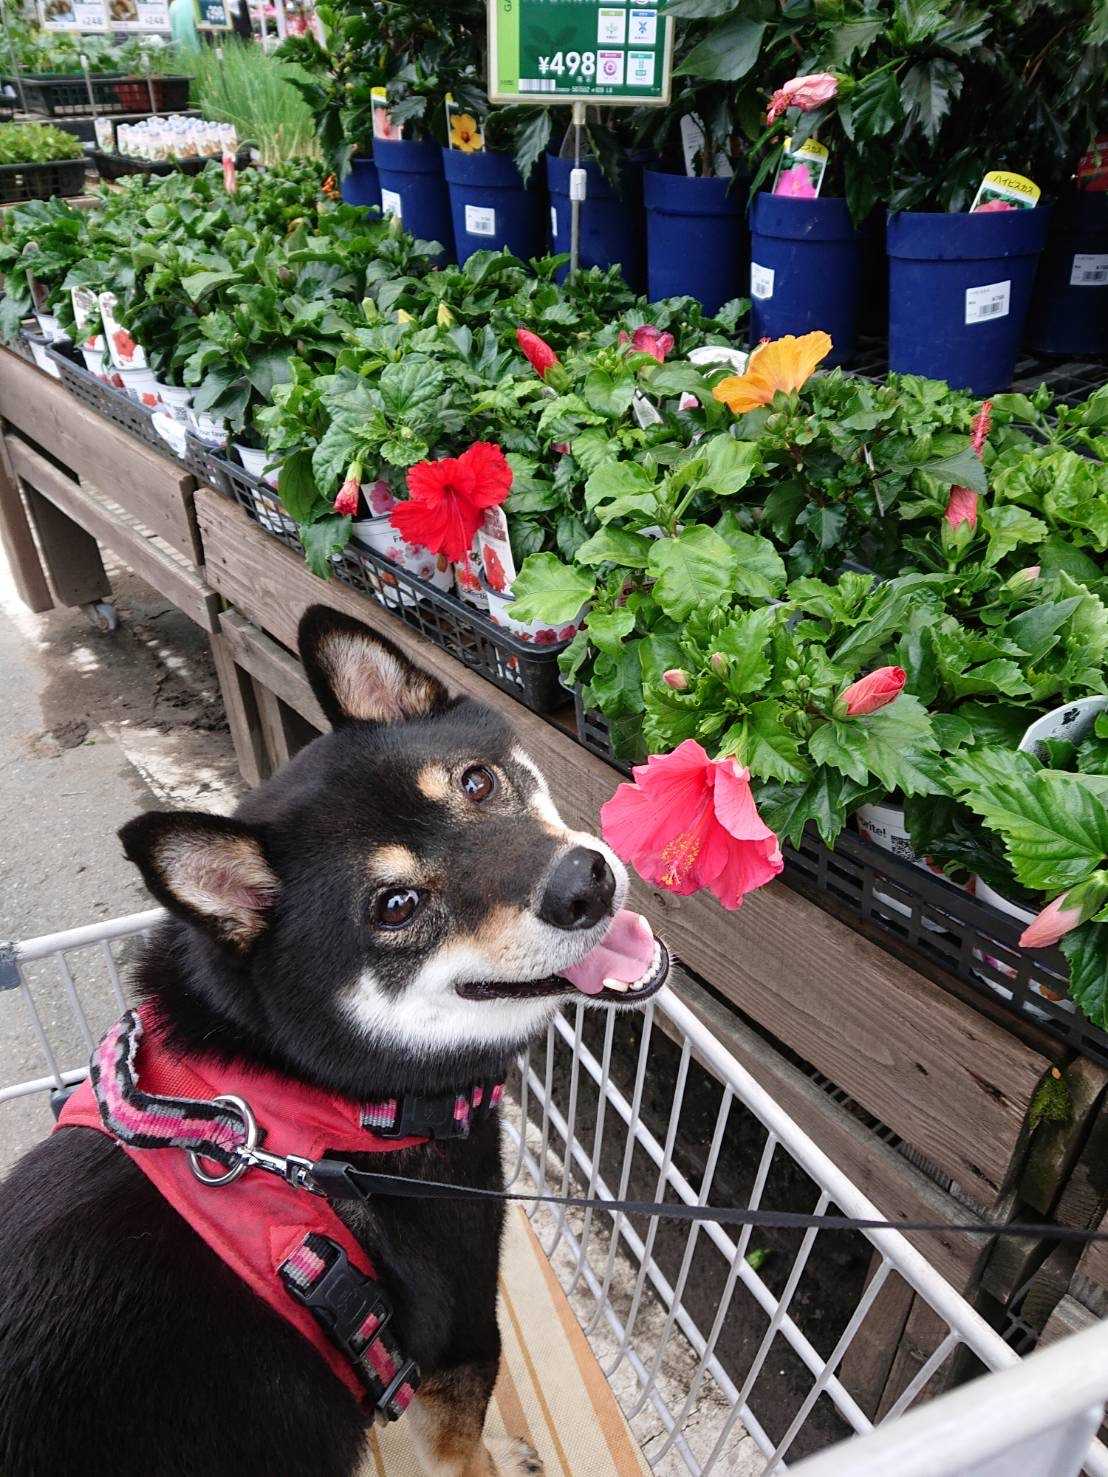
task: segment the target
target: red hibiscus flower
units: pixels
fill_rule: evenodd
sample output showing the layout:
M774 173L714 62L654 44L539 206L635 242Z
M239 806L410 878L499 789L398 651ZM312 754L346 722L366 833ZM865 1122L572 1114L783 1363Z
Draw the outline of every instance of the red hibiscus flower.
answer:
M548 344L539 336L527 328L520 326L516 332L518 346L540 378L544 379L551 368L559 365L559 360Z
M675 346L674 336L668 332L663 332L653 325L645 324L635 329L630 341L633 349L637 351L648 353L660 363L664 362L667 355Z
M410 542L442 554L452 562L464 561L486 508L504 502L512 483L512 471L499 445L477 441L459 457L418 463L408 471L409 501L397 503L390 515L390 523Z
M783 870L783 860L777 838L759 817L750 788L748 771L731 759L711 760L700 744L690 738L666 756L653 756L633 770L634 784L622 784L601 810L602 835L619 856L633 864L645 881L683 896L703 888L710 889L725 908L737 909L746 893L764 885Z

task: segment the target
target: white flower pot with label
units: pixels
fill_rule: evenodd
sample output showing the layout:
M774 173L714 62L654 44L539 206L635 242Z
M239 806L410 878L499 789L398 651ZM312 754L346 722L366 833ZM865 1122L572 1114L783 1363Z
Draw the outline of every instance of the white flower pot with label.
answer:
M976 880L976 896L979 901L995 908L1006 916L1014 918L1026 925L1033 921L1036 914L1021 904L1016 903L998 892L978 876ZM1053 1002L1062 1009L1071 1012L1075 1009L1074 1002L1066 996L1054 992L1036 982L1030 982L1029 987L1031 992ZM1015 968L994 956L979 950L974 950L975 958L990 965L992 969L1005 978L1013 979L1017 972ZM975 971L1002 999L1011 1000L1013 993L980 971ZM1038 1019L1049 1019L1047 1014L1029 1005L1026 1012Z
M1108 695L1091 695L1057 707L1033 722L1027 729L1018 746L1020 751L1030 754L1047 765L1047 758L1043 743L1047 739L1060 739L1073 744L1078 744L1091 733L1097 716L1108 708Z
M274 490L272 497L260 496L255 499L255 508L260 526L279 535L297 536L297 526L279 504L276 492L278 468L266 475L265 469L269 460L268 453L239 443L234 443L234 448L246 472L257 481L263 483Z
M444 558L405 541L387 515L357 520L352 525L352 537L405 572L425 582L436 590L449 591L453 584L453 570ZM418 603L418 596L409 586L397 580L386 571L374 569L374 597L387 608L410 607Z
M886 803L861 805L855 813L856 824L860 835L873 845L933 876L949 882L944 873L914 851L906 825L904 807ZM874 896L881 902L906 918L911 915L911 907L887 893L875 891ZM941 926L924 918L924 927L933 932L946 932ZM963 890L973 890L969 885Z
M488 601L489 616L493 623L504 628L514 639L540 647L561 644L572 640L580 628L588 607L584 605L572 621L555 626L545 621L521 621L510 614L514 599L510 592L502 594L492 590L483 578L482 585Z

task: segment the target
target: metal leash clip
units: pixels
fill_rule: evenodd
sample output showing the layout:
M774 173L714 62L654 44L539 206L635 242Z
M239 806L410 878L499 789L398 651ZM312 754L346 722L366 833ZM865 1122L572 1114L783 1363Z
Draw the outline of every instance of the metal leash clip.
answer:
M278 1175L293 1187L321 1196L326 1193L315 1184L312 1173L314 1166L311 1160L295 1155L284 1156L273 1154L259 1147L259 1131L257 1122L248 1103L240 1097L232 1095L221 1095L214 1098L214 1102L231 1108L242 1117L246 1139L233 1150L237 1162L220 1174L212 1175L202 1166L200 1154L193 1150L187 1151L190 1167L195 1177L202 1183L212 1188L227 1185L239 1179L248 1169L256 1168Z

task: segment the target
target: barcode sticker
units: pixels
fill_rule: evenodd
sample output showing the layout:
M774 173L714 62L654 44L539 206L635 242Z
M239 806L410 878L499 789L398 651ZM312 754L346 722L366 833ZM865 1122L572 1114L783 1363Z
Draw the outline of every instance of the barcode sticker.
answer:
M966 325L997 319L1008 315L1010 310L1010 295L1011 283L1010 279L1004 281L966 289L964 321Z
M1076 286L1108 286L1108 254L1079 254L1074 255L1069 285Z
M523 93L554 93L557 85L555 78L541 79L520 78L518 83L519 91Z
M775 270L761 265L752 260L751 267L750 288L751 296L760 300L772 299L774 288Z
M493 208L483 207L467 204L464 211L465 229L468 234L492 237L496 232L496 214Z
M381 193L381 206L383 214L387 216L393 216L398 220L402 220L402 204L401 197L398 192L382 188Z

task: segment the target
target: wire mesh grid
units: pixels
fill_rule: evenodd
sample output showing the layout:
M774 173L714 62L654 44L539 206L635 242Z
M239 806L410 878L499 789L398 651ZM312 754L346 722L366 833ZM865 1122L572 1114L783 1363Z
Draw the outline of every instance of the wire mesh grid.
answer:
M1074 405L1108 384L1108 360L1094 358L1056 359L1025 352L1019 356L1013 371L1011 390L1030 393L1045 383L1056 399L1069 405ZM888 372L888 347L885 339L863 335L859 340L856 352L847 369L858 377L876 381L884 380Z
M607 1210L539 1206L533 1212L534 1226L654 1472L751 1476L786 1471L791 1463L874 1425L850 1389L850 1352L890 1279L901 1278L935 1311L942 1329L910 1378L886 1400L880 1422L890 1422L949 1380L1017 1363L1009 1347L902 1236L892 1231L839 1232L742 1228L737 1234L714 1221L686 1224ZM644 1011L595 1012L577 1004L555 1018L543 1042L517 1061L504 1102L505 1157L510 1189L590 1198L804 1210L880 1219L879 1211L794 1123L672 992L664 989ZM47 1094L82 1078L93 1043L127 1003L126 964L136 942L164 916L156 910L0 948L0 1019L16 1070L31 1068L32 1075L0 1087L5 1113L27 1104L39 1111L29 1144L50 1126ZM1084 1470L1108 1477L1108 1451L1094 1445ZM10 1014L16 1002L23 1008L21 1028Z

